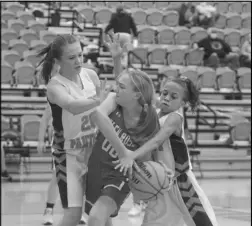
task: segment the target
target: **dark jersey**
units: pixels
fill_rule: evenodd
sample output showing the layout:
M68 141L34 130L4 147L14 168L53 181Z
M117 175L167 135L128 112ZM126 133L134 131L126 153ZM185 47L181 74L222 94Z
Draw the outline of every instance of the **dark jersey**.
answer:
M97 135L96 142L95 142L91 156L89 160L88 168L91 169L89 170L94 169L95 166L97 171L99 167L101 170L102 177L108 177L112 176L113 177L122 175L119 171L114 169L115 165L112 162L118 159L118 155L116 151L112 146L110 143L104 136L100 131ZM124 122L122 110L120 106L118 106L109 116L117 134L122 141L126 148L130 150L136 150L139 146L133 142L125 127Z

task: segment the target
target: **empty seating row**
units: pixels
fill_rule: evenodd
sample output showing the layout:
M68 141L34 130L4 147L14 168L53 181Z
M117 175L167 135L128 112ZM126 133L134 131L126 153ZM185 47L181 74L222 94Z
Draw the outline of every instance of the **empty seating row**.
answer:
M236 71L231 70L230 68L224 67L220 67L215 70L212 68L207 67L187 66L169 65L159 69L159 74L165 75L165 78L170 78L179 76L183 75L191 79L198 87L202 92L211 92L222 91L231 93L236 90L236 91L240 91L247 94L251 93L251 68L240 68Z
M156 26L157 27L151 26L138 26L138 39L139 43L146 44L160 44L175 45L173 44L182 45L189 45L202 39L208 36L208 33L212 30L216 31L219 38L226 40L226 42L230 44L231 47L241 47L241 46L247 38L250 33L251 35L251 29L244 29L240 30L234 29L221 29L213 28L206 30L200 27L194 27L190 29L183 27L178 27Z

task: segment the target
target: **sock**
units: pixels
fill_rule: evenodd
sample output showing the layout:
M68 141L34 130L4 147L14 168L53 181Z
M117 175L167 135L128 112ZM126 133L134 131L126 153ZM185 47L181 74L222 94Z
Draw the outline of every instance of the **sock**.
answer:
M46 203L46 208L50 208L53 209L54 205L55 204L50 203Z

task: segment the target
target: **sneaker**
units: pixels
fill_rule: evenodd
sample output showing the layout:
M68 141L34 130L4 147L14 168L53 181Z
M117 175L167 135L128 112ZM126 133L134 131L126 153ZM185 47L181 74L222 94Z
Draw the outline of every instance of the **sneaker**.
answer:
M53 209L51 208L46 208L44 214L44 219L43 224L46 225L52 225L53 223Z
M86 225L86 221L87 222L84 216L82 215L81 219L79 223L80 224Z
M133 206L128 213L129 216L137 216L139 215L144 211L145 207L144 203L140 202L139 204L135 203L134 202Z
M12 178L6 170L1 173L1 178L3 179L12 180Z

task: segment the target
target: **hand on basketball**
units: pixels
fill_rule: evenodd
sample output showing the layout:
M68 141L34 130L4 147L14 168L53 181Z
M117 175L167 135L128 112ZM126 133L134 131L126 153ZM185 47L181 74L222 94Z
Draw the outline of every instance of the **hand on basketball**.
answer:
M118 165L115 166L115 169L119 169L120 172L124 172L122 173L126 176L128 172L128 174L131 179L133 171L133 166L135 170L139 171L139 168L131 155L131 153L128 154L128 155L124 157L119 159L119 160L112 162Z
M105 42L105 43L108 47L111 53L112 57L112 58L121 57L123 52L126 47L126 46L125 44L122 48L120 44L119 34L114 34L113 32L109 35L107 35L108 42Z

